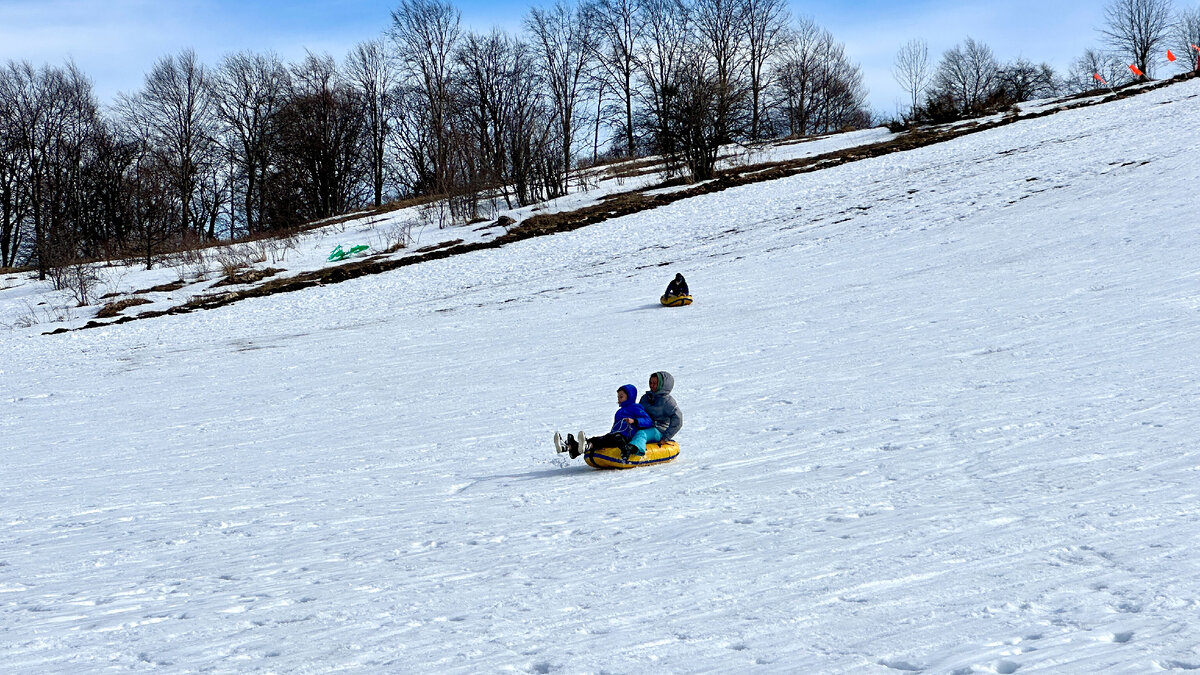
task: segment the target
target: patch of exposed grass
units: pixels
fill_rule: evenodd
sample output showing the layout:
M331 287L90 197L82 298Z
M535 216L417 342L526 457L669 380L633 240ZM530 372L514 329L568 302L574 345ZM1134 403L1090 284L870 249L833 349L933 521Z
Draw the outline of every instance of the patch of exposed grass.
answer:
M244 285L256 283L268 277L278 274L286 270L271 268L265 268L263 269L244 269L233 272L214 284L213 287L218 287L232 285Z
M109 303L105 305L96 313L96 318L112 318L118 316L124 310L130 307L151 303L151 300L140 297L132 297Z

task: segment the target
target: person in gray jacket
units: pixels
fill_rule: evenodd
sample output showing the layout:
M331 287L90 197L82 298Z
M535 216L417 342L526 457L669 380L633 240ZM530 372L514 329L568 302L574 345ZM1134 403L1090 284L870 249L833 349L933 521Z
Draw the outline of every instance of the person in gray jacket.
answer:
M655 423L654 427L637 431L631 443L644 448L645 443L663 443L671 440L682 427L683 423L682 413L671 393L674 383L673 376L664 370L650 374L649 381L649 389L641 398L639 403Z

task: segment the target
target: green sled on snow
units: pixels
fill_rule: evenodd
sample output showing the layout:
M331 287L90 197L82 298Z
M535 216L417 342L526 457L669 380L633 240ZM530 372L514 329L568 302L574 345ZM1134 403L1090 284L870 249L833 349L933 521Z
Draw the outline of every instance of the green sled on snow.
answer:
M358 254L369 249L369 245L356 245L347 251L343 250L342 246L339 244L330 254L328 258L330 262L340 261Z

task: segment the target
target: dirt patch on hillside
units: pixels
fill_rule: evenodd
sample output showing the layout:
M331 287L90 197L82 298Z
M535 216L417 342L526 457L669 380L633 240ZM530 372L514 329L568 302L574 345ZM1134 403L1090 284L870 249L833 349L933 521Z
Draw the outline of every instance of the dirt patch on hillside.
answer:
M106 304L96 313L96 318L112 318L118 316L125 309L135 306L151 303L151 300L145 298L133 297Z
M256 283L267 277L273 276L285 271L284 269L268 268L263 269L247 269L234 272L214 284L213 287L219 287L233 285L244 285Z

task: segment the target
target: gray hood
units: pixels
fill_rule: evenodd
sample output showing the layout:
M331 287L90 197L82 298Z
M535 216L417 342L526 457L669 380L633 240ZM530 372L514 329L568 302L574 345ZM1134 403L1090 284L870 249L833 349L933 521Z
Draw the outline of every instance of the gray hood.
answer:
M683 416L671 393L674 383L673 375L664 371L659 371L653 374L659 378L659 390L655 392L648 392L642 396L641 405L654 421L656 426L661 432L663 441L671 440L682 427L683 421Z
M664 396L670 396L674 383L673 376L669 373L665 371L659 371L655 373L658 377L660 383L657 391L652 393Z

